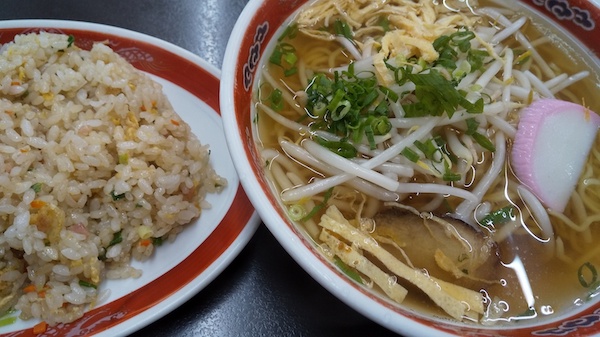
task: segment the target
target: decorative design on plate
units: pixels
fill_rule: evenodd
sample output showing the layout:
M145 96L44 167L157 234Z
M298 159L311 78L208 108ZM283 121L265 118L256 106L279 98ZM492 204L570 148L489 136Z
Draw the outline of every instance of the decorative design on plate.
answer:
M154 60L153 56L147 52L144 51L136 47L129 47L131 48L126 48L115 50L115 51L124 58L130 63L137 62L153 62Z
M115 52L132 64L136 64L140 69L147 71L158 71L166 69L163 63L156 60L153 55L139 48L135 47L120 48L122 49L113 48Z

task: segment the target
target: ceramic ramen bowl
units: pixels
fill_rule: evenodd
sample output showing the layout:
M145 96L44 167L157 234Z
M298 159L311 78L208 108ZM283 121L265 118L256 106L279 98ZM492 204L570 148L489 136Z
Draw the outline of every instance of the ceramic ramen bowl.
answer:
M261 155L256 127L256 109L257 84L260 79L262 69L272 54L276 41L283 33L285 28L298 10L310 2L301 0L288 1L280 0L250 0L233 29L224 58L220 91L220 101L227 141L242 184L263 221L279 242L301 267L329 291L352 308L379 324L402 335L429 336L542 336L575 334L580 336L600 334L600 301L592 299L583 304L573 305L557 314L549 316L540 311L539 319L498 324L484 324L454 320L413 308L408 305L395 303L379 293L357 283L337 267L308 234L304 227L291 220L288 211L279 198L279 193L275 192L266 170L267 164ZM521 10L537 24L559 33L570 48L578 54L584 55L588 63L592 63L592 71L598 71L600 48L600 11L597 3L585 0L561 0L553 1L530 0L510 2L510 6ZM600 92L597 85L595 91Z

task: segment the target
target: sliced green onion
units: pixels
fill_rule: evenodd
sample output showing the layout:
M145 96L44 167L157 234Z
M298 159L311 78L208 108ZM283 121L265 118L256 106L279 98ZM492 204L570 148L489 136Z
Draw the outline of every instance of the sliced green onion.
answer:
M460 62L458 67L452 72L452 77L457 80L461 79L469 73L471 72L471 65L470 63L466 61L461 61L463 62Z
M153 237L152 240L152 244L155 246L161 246L163 244L164 240L162 237Z
M288 77L293 75L296 74L298 69L295 67L294 67L284 70L284 76Z
M332 110L332 112L331 117L333 121L338 121L342 119L347 115L350 110L352 106L351 103L347 100L343 100L343 101L339 103L335 109L336 110Z
M75 40L75 37L73 35L69 35L67 40L68 42L68 43L67 47L71 47L73 44Z
M34 192L38 193L40 192L43 185L43 183L39 183L38 181L38 183L34 183L31 187L32 190L34 190Z
M283 99L283 95L280 89L274 89L269 95L266 99L272 109L276 111L280 111L283 110L283 103L284 103Z
M384 117L388 118L387 117L387 115L389 110L389 106L387 102L385 101L381 101L375 108L373 111L376 115Z
M284 74L286 76L290 76L297 73L297 69L295 65L298 59L294 46L288 43L283 42L279 42L275 47L272 52L269 58L269 62L283 68Z
M356 157L357 153L358 153L356 149L353 145L346 141L328 141L324 139L319 137L315 137L315 141L322 146L339 155L345 158L352 158Z
M402 105L407 117L442 116L445 112L448 117L452 117L459 106L472 105L469 101L464 98L451 81L447 80L438 70L431 68L429 72L413 74L408 71L407 68L400 68L402 72L402 82L409 81L413 82L416 88L414 92L417 102Z
M17 321L18 317L16 316L8 316L0 318L0 327L8 326L9 325L13 324Z
M312 130L324 130L337 135L344 139L350 139L356 143L360 142L365 135L373 149L375 145L374 136L387 134L391 128L391 124L387 118L389 111L388 100L377 101L383 91L385 93L387 89L378 90L375 74L362 72L360 76L355 75L352 63L347 71L339 72L334 72L333 79L324 74L316 74L310 81L305 91L309 97L306 105L307 117L314 119L310 124ZM355 149L350 144L334 143L322 141L322 145L345 157L355 156ZM390 95L396 95L390 91Z
M371 105L377 98L379 95L377 91L373 90L372 90L367 93L362 100L361 105L363 107L367 107Z
M414 144L424 155L426 158L434 160L434 154L440 150L438 148L431 138L424 143L418 140L415 141Z
M334 23L334 30L335 34L343 36L350 40L354 39L353 38L353 34L351 29L349 25L344 21L337 19Z
M461 178L461 174L456 173L448 171L442 175L442 179L445 181L451 182L454 181L459 181Z
M457 46L460 51L464 53L468 51L471 47L470 41L475 37L475 35L472 31L466 30L460 30L450 35L451 40L453 44Z
M467 111L469 113L475 114L479 114L483 112L484 106L484 102L483 98L479 98L475 103L471 103L471 102L464 98L461 101L460 105L464 107Z
M598 273L594 265L589 262L586 262L580 266L578 270L578 279L580 283L583 287L588 288L598 282Z
M525 63L531 58L532 52L529 50L527 50L519 55L515 58L513 63L516 65L520 65Z
M78 282L80 286L90 288L97 289L97 285L93 284L93 283L82 280L81 280Z
M269 58L269 62L273 64L281 66L281 61L283 53L281 50L281 48L274 48L274 49L270 57Z
M291 220L295 221L299 221L300 220L306 216L306 211L304 207L302 205L298 204L294 204L289 206L287 212Z
M344 74L349 77L349 78L354 77L355 73L354 71L355 67L355 63L353 62L352 62L348 65L347 70L343 71Z
M113 200L113 201L117 201L122 199L125 198L125 193L119 194L115 194L115 193L114 189L110 194Z
M293 53L295 53L295 48L292 44L286 43L279 43L278 46L284 54Z
M377 24L383 28L384 32L386 32L390 31L390 22L387 16L383 15L385 16L380 16Z
M119 231L114 233L113 237L109 243L106 248L102 247L102 251L99 253L98 258L99 260L103 261L107 259L106 255L107 251L108 248L117 244L121 243L123 240L122 234L122 230Z
M316 116L320 117L324 116L325 113L327 109L327 104L321 101L319 101L313 105L313 108L312 113Z
M507 223L507 222L516 220L516 217L514 213L514 208L511 206L507 206L500 209L490 213L481 219L480 223L485 226L494 226L500 224Z
M329 103L327 107L328 110L333 111L335 110L342 100L343 99L345 94L343 90L342 89L338 89L333 96Z
M420 157L415 151L410 148L407 147L402 150L401 154L409 160L415 163L419 161Z
M466 253L462 253L462 255L461 253L457 259L458 262L462 262L465 261L469 259L469 255Z
M468 135L471 135L478 131L477 130L477 129L480 123L474 118L467 118L465 121L467 125L467 129L465 133Z
M333 187L331 188L330 188L325 192L323 201L315 206L310 212L301 219L299 221L304 222L316 215L317 213L327 205L327 203L331 196L333 191Z
M467 127L466 134L471 136L475 141L485 149L489 151L494 152L495 151L495 147L491 140L485 136L477 132L477 129L480 123L476 119L472 118L466 119Z
M298 32L298 28L296 23L289 25L284 31L278 39L279 42L286 38L291 39L295 38Z
M488 52L484 50L475 50L471 49L468 53L467 58L467 60L471 66L470 68L470 72L473 72L478 70L481 69L484 63L484 59L489 56Z
M390 132L392 128L392 125L387 116L382 116L378 117L375 117L371 118L371 120L370 124L372 128L375 135L384 135Z
M292 66L295 65L298 59L298 58L295 52L288 52L283 55L283 60L287 63Z
M384 94L387 99L393 102L394 102L398 101L399 97L397 93L390 89L384 86L379 86L379 90Z
M480 145L485 149L492 152L495 152L495 147L491 140L485 136L477 132L476 132L470 136Z
M345 263L337 256L335 256L334 259L334 263L346 276L360 284L363 284L362 280L358 272L353 268L352 268Z
M109 243L107 247L107 248L113 246L122 242L123 241L122 234L122 230L118 231L113 234L113 238Z
M371 150L375 149L376 147L374 136L374 134L372 126L369 124L365 125L364 126L364 133L367 137L368 142Z

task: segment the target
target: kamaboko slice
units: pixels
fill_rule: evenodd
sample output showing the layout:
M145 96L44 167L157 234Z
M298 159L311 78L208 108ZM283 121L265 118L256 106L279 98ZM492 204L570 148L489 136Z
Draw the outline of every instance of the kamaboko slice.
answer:
M517 178L533 192L547 207L558 212L564 211L578 180L584 166L600 125L600 116L583 106L569 102L553 99L539 99L522 110L520 119L512 150L512 166Z

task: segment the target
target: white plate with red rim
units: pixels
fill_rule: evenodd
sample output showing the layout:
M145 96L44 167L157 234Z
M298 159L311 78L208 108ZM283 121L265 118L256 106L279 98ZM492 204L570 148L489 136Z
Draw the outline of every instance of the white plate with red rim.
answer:
M262 54L271 40L279 36L281 26L302 6L310 2L309 0L288 1L250 0L234 27L225 54L221 92L221 108L223 112L226 135L237 168L243 185L265 224L290 255L316 280L325 288L341 300L365 316L397 333L413 336L561 336L574 333L579 336L600 335L600 302L596 301L581 307L577 311L563 315L539 325L518 325L502 328L469 326L431 318L394 304L358 286L335 268L319 253L314 244L286 215L263 173L263 164L257 152L253 138L252 87L260 67ZM550 23L580 42L584 53L600 57L600 0L579 0L521 0L523 5L542 15Z
M113 280L104 280L99 289L111 289L110 298L91 309L76 322L46 328L45 336L108 336L127 335L162 317L198 293L229 265L251 238L261 222L242 188L232 162L224 134L219 105L219 90L220 74L219 70L191 52L159 39L133 31L106 25L74 21L44 20L10 20L0 22L0 44L10 41L18 34L42 31L74 35L75 44L82 48L90 48L94 41L102 41L140 70L144 71L161 84L175 110L191 127L202 143L210 145L211 163L217 172L228 180L228 185L222 193L206 196L213 208L203 211L201 217L188 225L173 243L164 243L147 262L133 261L132 265L144 271L139 279ZM34 336L32 327L39 321L34 320L19 321L0 328L0 336Z

